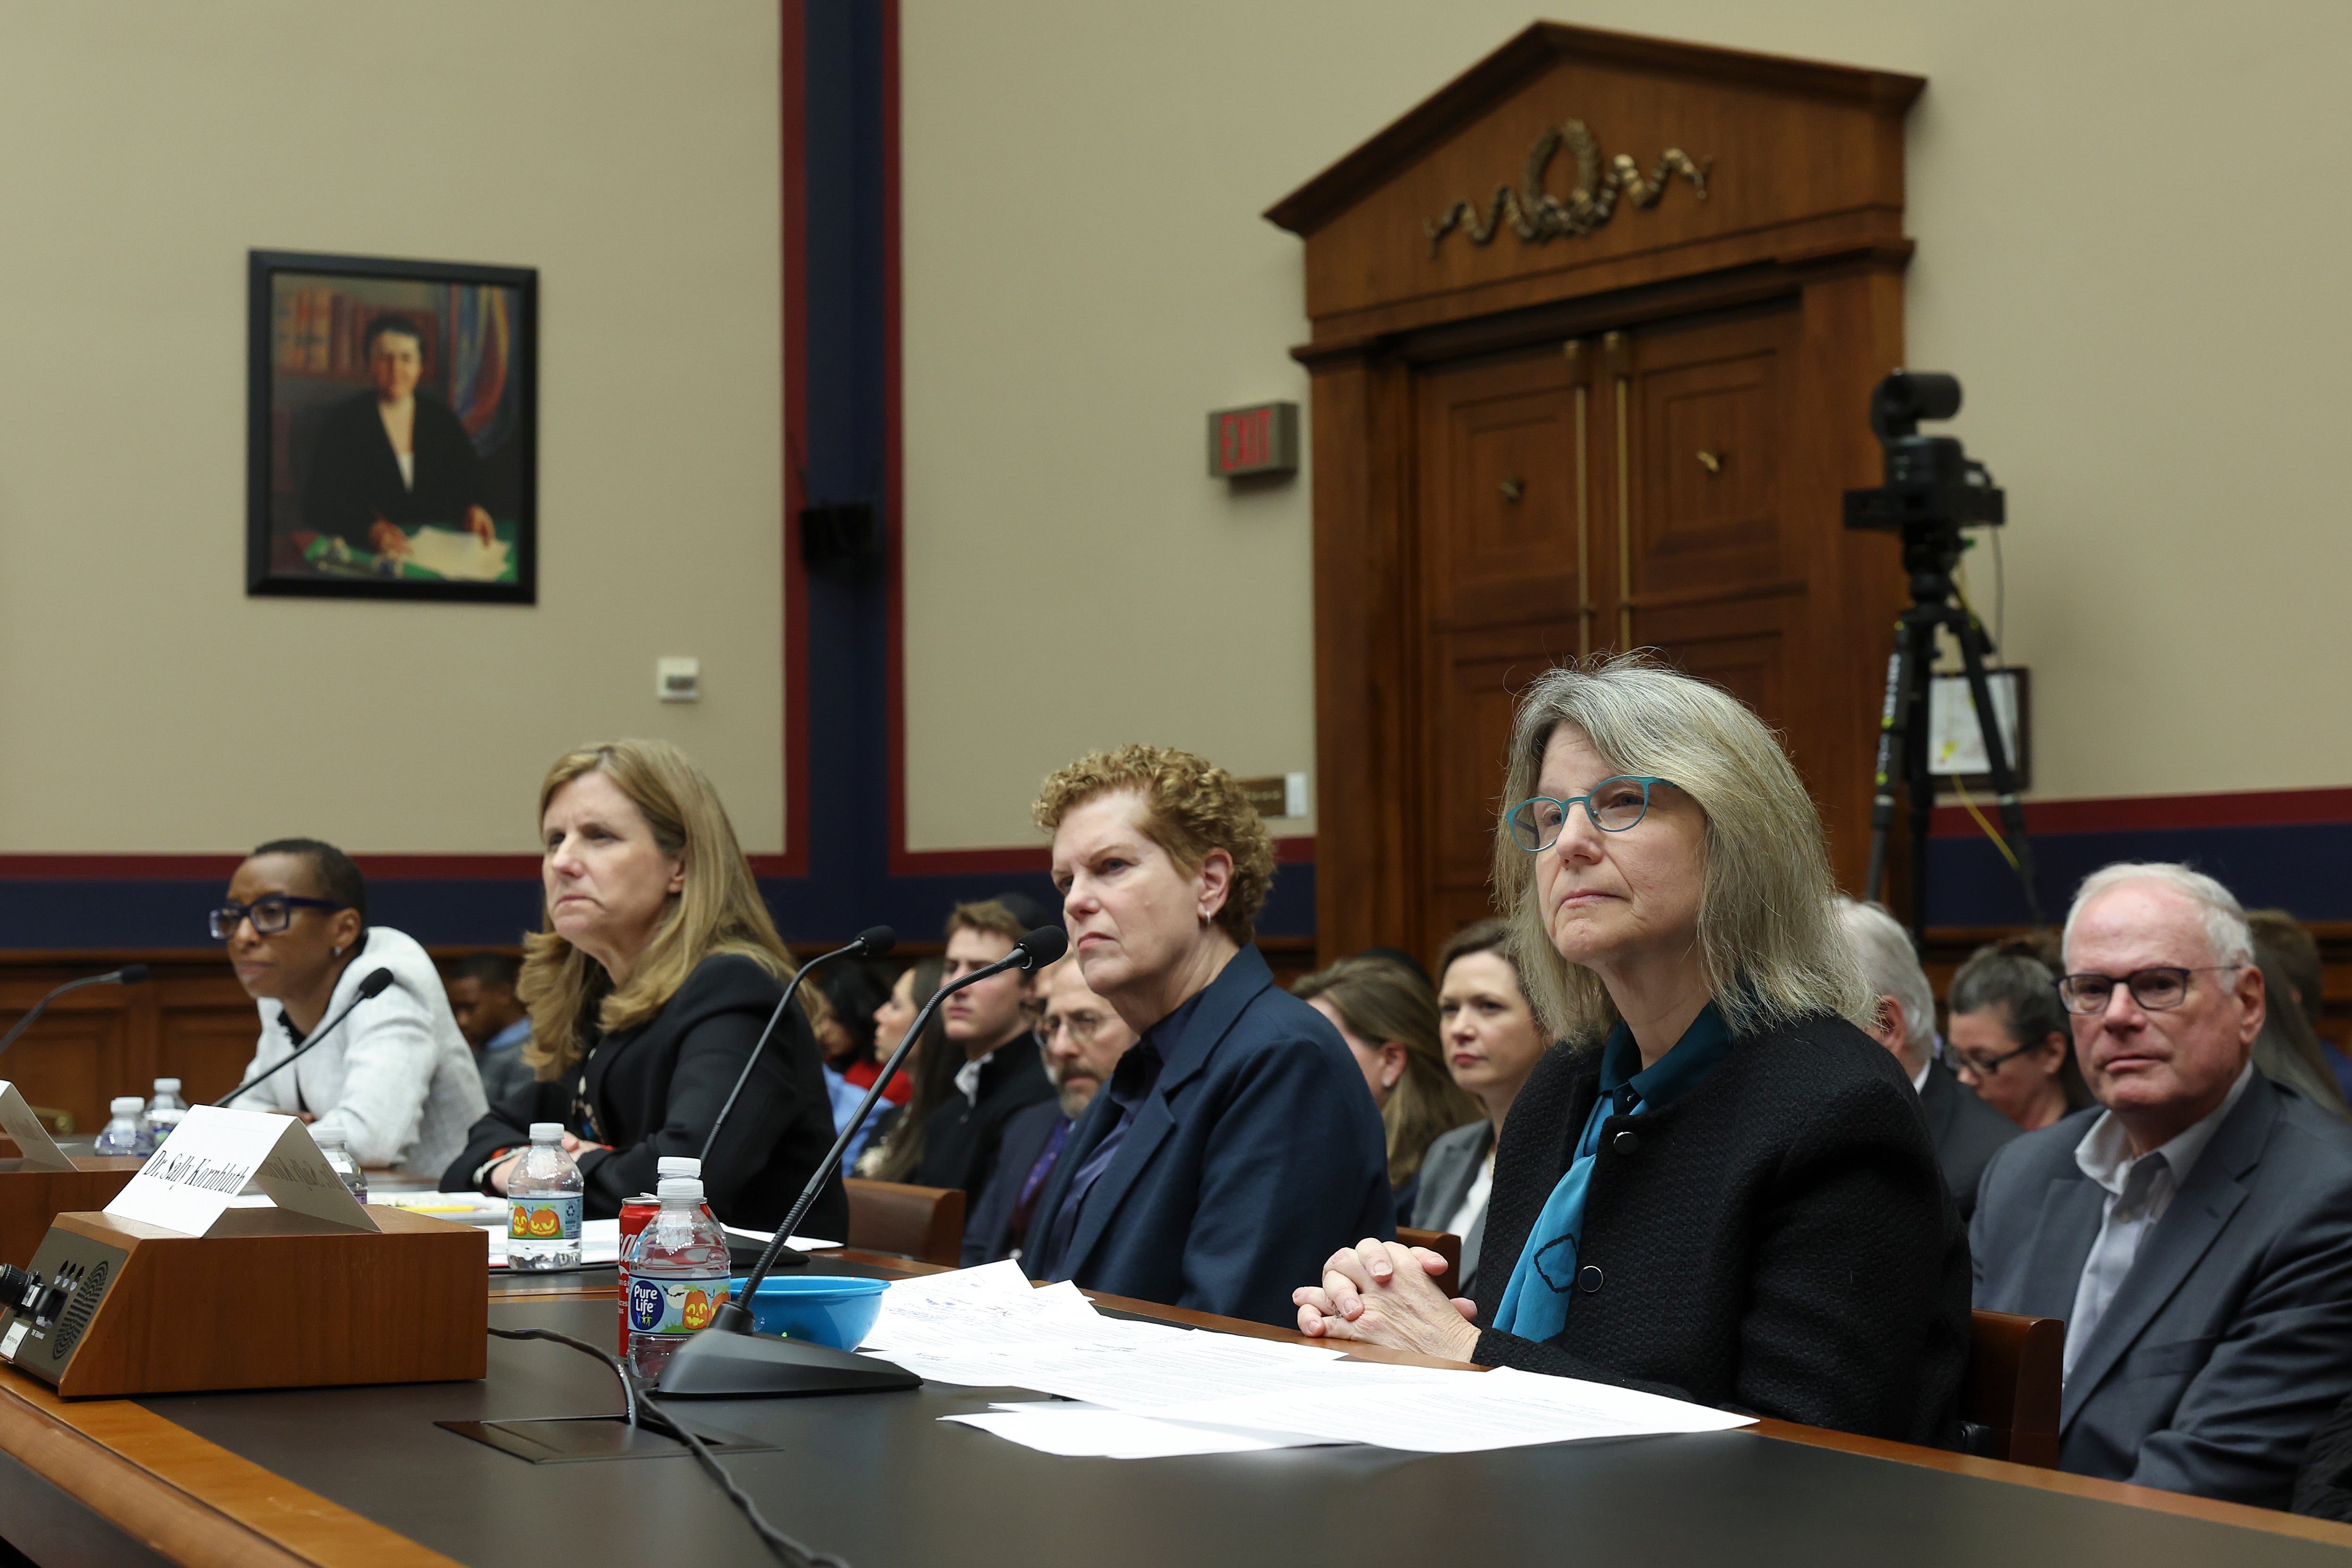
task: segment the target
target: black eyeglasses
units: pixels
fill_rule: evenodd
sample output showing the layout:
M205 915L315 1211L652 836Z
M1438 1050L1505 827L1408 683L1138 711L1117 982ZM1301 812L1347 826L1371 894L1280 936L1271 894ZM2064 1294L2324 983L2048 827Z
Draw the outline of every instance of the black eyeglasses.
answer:
M1958 1075L1963 1073L1986 1080L1994 1075L2005 1063L2036 1048L2030 1046L2020 1046L2009 1051L1981 1061L1968 1056L1946 1042L1942 1048L1943 1060L1948 1068Z
M1507 818L1515 843L1531 852L1538 852L1556 844L1567 822L1570 808L1581 804L1593 825L1601 831L1622 832L1637 825L1645 816L1653 786L1674 787L1669 779L1644 776L1617 776L1597 783L1589 793L1564 800L1534 797L1513 808Z
M2149 967L2120 977L2091 973L2069 974L2056 982L2060 999L2071 1013L2092 1016L2107 1010L2116 986L2124 984L2137 1005L2147 1010L2168 1010L2180 1007L2187 998L2191 974L2231 971L2242 966L2175 967Z
M332 901L291 895L267 895L245 905L231 902L209 913L208 921L210 933L215 939L226 940L232 936L240 924L249 918L257 934L265 936L282 933L289 927L294 909L299 907L333 911L347 907Z

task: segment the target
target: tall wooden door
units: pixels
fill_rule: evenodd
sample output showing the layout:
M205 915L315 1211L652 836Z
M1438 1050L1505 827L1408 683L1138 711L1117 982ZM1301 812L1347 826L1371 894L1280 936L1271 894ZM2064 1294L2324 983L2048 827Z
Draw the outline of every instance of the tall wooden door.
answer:
M1415 571L1418 796L1417 948L1433 949L1457 925L1492 912L1491 858L1516 693L1546 667L1594 652L1643 646L1739 696L1789 738L1801 766L1815 713L1795 696L1794 671L1805 667L1806 533L1839 528L1839 519L1785 516L1780 463L1797 319L1793 307L1654 325L1428 370L1417 381Z

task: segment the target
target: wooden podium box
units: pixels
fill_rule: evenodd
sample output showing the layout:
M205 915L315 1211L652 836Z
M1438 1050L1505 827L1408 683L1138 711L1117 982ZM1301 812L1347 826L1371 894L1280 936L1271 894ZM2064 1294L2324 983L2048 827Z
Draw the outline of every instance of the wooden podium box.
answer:
M34 1258L35 1270L49 1281L65 1273L75 1289L51 1323L29 1324L0 1312L0 1356L68 1397L121 1396L171 1392L479 1379L487 1372L487 1233L480 1228L386 1207L370 1209L382 1231L350 1230L278 1208L230 1208L210 1236L192 1237L95 1212L61 1212Z
M75 1160L76 1170L63 1172L36 1167L18 1158L0 1158L0 1261L22 1267L29 1263L58 1215L69 1210L100 1210L109 1204L145 1162L140 1156L84 1156ZM4 1145L13 1153L14 1143Z

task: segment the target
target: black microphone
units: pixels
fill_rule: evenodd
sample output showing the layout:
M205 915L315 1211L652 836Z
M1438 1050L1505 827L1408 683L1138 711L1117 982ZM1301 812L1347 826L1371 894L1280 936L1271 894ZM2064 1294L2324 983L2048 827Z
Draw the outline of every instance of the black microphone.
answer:
M89 986L102 984L136 985L148 979L148 967L142 964L131 964L109 972L68 982L54 988L40 999L0 1040L0 1052L4 1052L41 1014L51 1002L66 993Z
M232 1101L292 1063L320 1042L361 1004L378 996L395 983L395 977L390 967L379 967L361 981L352 1000L284 1060L266 1069L211 1104L215 1108L225 1107Z
M845 956L880 956L889 952L895 945L895 932L887 925L877 925L863 932L848 945L809 960L794 974L744 1065L713 1124L698 1157L706 1166L719 1134L767 1044L803 980L816 968Z
M1034 929L1022 937L1004 958L942 985L920 1011L856 1112L812 1176L785 1220L779 1226L740 1295L732 1295L715 1315L709 1328L739 1333L751 1333L754 1322L748 1304L783 1253L791 1252L793 1266L804 1266L807 1256L787 1247L786 1241L842 1164L846 1147L870 1114L938 1008L951 993L1013 967L1033 972L1059 960L1067 950L1068 939L1063 928L1048 925Z

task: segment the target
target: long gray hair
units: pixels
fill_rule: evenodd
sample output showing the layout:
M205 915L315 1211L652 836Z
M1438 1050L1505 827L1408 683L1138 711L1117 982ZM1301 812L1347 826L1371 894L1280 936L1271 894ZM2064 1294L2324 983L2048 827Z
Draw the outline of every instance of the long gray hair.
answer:
M1705 811L1705 868L1696 936L1707 990L1735 1036L1757 1033L1806 1016L1834 1014L1863 1024L1875 1005L1861 970L1832 915L1835 889L1814 804L1772 734L1750 710L1718 688L1668 668L1644 651L1549 670L1521 694L1507 764L1505 810L1536 794L1544 752L1560 726L1573 727L1617 769L1670 779ZM1553 1036L1596 1046L1619 1019L1599 975L1561 957L1545 924L1535 875L1537 856L1517 846L1506 819L1496 824L1496 886L1513 929L1513 954L1530 1003Z

